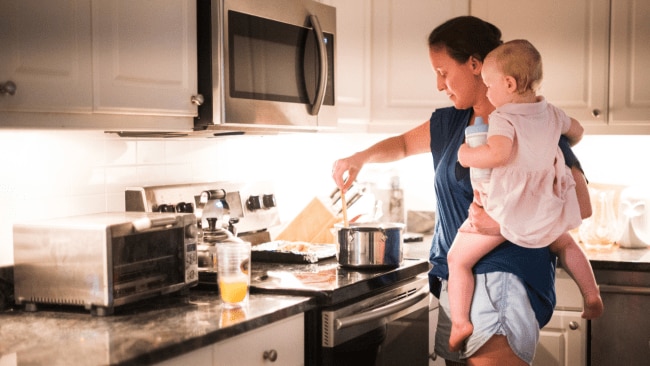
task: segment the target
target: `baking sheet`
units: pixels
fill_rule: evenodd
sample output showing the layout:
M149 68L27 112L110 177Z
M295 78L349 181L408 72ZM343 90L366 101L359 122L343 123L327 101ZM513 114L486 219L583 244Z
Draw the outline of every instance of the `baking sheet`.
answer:
M303 242L278 240L257 245L252 248L252 261L285 263L315 263L324 259L335 257L337 253L336 244L314 244Z

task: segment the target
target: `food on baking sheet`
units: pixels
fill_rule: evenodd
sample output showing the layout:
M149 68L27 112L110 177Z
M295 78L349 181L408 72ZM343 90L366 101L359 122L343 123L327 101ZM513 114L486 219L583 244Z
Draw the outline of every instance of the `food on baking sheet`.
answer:
M315 244L299 241L288 241L279 240L252 246L252 252L253 260L279 262L294 262L315 263L322 259L334 257L336 254L336 245L332 244Z
M312 249L312 245L308 243L302 242L284 242L283 244L279 245L278 244L277 251L298 252L307 253L311 251Z

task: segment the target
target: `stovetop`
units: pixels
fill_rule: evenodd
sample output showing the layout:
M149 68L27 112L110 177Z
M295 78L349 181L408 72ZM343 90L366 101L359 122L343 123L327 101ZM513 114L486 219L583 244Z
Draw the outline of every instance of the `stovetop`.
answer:
M359 297L362 294L368 294L373 291L419 275L427 272L430 268L428 261L419 259L405 259L399 267L395 268L358 269L342 267L335 258L311 264L252 263L251 292L303 296L312 296L319 304L324 305L336 304Z

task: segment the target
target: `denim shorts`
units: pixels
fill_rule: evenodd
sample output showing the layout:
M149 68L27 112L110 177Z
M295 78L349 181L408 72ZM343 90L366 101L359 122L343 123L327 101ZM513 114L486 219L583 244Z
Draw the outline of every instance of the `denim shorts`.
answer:
M470 318L474 328L473 334L467 339L464 351L460 352L449 352L448 345L451 326L447 288L447 281L443 280L441 293L437 327L435 335L435 353L446 360L460 362L465 358L469 357L482 347L493 335L505 335L511 348L517 356L531 365L539 338L539 326L522 281L514 274L503 272L493 272L491 273L475 275L475 287L470 314Z

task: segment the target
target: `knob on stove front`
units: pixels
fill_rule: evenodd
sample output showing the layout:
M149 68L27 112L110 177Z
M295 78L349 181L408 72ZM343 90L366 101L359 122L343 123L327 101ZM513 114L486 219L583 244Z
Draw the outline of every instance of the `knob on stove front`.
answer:
M246 206L250 211L254 211L260 209L262 204L259 195L250 195L246 202Z
M262 198L263 204L265 208L271 208L276 207L276 203L275 196L272 194L264 194Z

